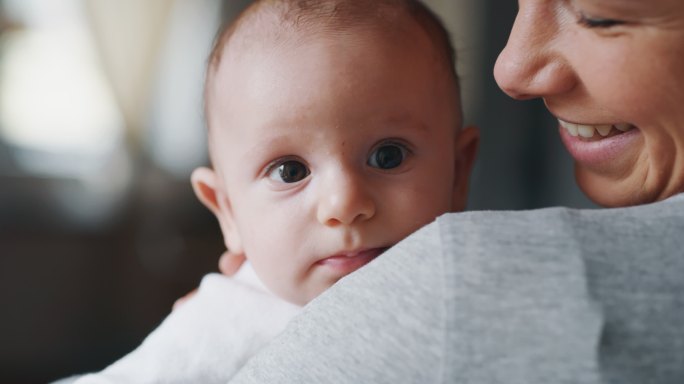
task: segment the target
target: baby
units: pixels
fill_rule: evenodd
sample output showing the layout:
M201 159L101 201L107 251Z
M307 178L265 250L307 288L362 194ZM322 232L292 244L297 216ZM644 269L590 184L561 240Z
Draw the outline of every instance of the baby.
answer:
M209 61L205 89L210 151L213 168L196 169L191 181L199 199L217 216L228 249L235 254L243 254L249 262L235 279L215 275L204 279L197 295L173 312L139 349L101 373L82 377L80 382L219 382L228 380L244 362L281 329L299 309L348 274L354 272L439 215L464 209L469 175L479 137L475 128L461 129L459 90L450 38L441 23L421 2L409 0L265 0L254 2L240 17L219 35ZM247 303L266 300L266 305L252 306ZM252 267L258 281L248 279Z

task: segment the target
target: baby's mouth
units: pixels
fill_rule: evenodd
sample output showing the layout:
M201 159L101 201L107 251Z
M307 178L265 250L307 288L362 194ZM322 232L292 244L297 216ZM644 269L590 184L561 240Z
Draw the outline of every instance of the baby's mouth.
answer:
M374 259L384 252L387 248L373 248L351 251L347 251L341 252L317 261L316 264L331 269L341 275L345 275L354 271L360 268Z
M583 141L597 141L622 134L636 128L635 126L627 123L609 124L602 124L592 125L571 123L559 119L560 126L566 130L570 136L576 137Z

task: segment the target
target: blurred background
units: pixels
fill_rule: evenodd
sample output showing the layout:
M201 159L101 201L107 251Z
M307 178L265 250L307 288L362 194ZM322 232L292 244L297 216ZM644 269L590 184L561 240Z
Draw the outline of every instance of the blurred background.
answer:
M250 1L243 0L0 0L0 305L0 383L40 383L79 372L98 370L134 348L168 313L175 299L197 286L202 275L214 270L223 248L217 222L195 199L188 180L192 168L207 163L201 92L205 61L216 31L222 20L230 19ZM539 101L514 102L497 89L491 74L497 53L504 45L518 7L515 1L483 0L432 0L426 2L445 19L457 47L467 123L481 126L482 141L471 189L469 209L526 209L552 206L593 207L575 186L570 161L558 138L554 121Z

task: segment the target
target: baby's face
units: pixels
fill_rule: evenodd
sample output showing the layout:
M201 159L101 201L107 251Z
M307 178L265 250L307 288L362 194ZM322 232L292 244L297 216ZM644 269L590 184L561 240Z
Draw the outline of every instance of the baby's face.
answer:
M463 207L468 174L477 138L459 139L457 132L459 121L457 99L445 71L436 63L427 39L388 38L367 33L343 38L310 38L300 44L287 43L233 54L226 52L211 89L211 142L216 172L220 175L217 196L225 200L219 213L228 224L222 227L231 251L244 253L265 285L276 294L291 302L305 304L344 276L354 271L439 215Z

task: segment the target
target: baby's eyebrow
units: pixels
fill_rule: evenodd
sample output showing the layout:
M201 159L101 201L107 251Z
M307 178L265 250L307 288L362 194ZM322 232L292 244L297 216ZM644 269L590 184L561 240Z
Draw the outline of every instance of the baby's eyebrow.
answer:
M287 143L292 141L292 134L275 134L273 135L269 135L265 138L258 140L254 147L263 147L271 145L273 146Z
M270 130L272 134L258 137L253 144L245 148L244 154L246 158L251 159L264 157L272 154L275 149L289 147L295 145L300 142L301 136L293 132L284 133L276 127L272 127ZM407 131L417 132L423 135L430 135L429 125L406 114L400 114L378 119L373 119L376 120L369 125L375 125L398 132Z
M301 136L293 132L281 133L275 128L272 134L260 135L250 144L245 145L243 149L241 150L242 154L241 158L245 161L254 164L258 163L260 167L267 164L260 164L273 160L273 156L280 156L289 155L286 152L291 150L301 142Z
M429 133L429 129L428 125L409 116L404 114L399 116L392 116L384 120L384 124L390 125L398 129L407 130L414 130L419 132L425 134Z
M250 146L245 152L247 154L256 157L265 153L270 152L274 148L280 147L291 144L293 140L292 134L278 134L276 135L270 135L265 138L261 138L255 141L254 145Z

